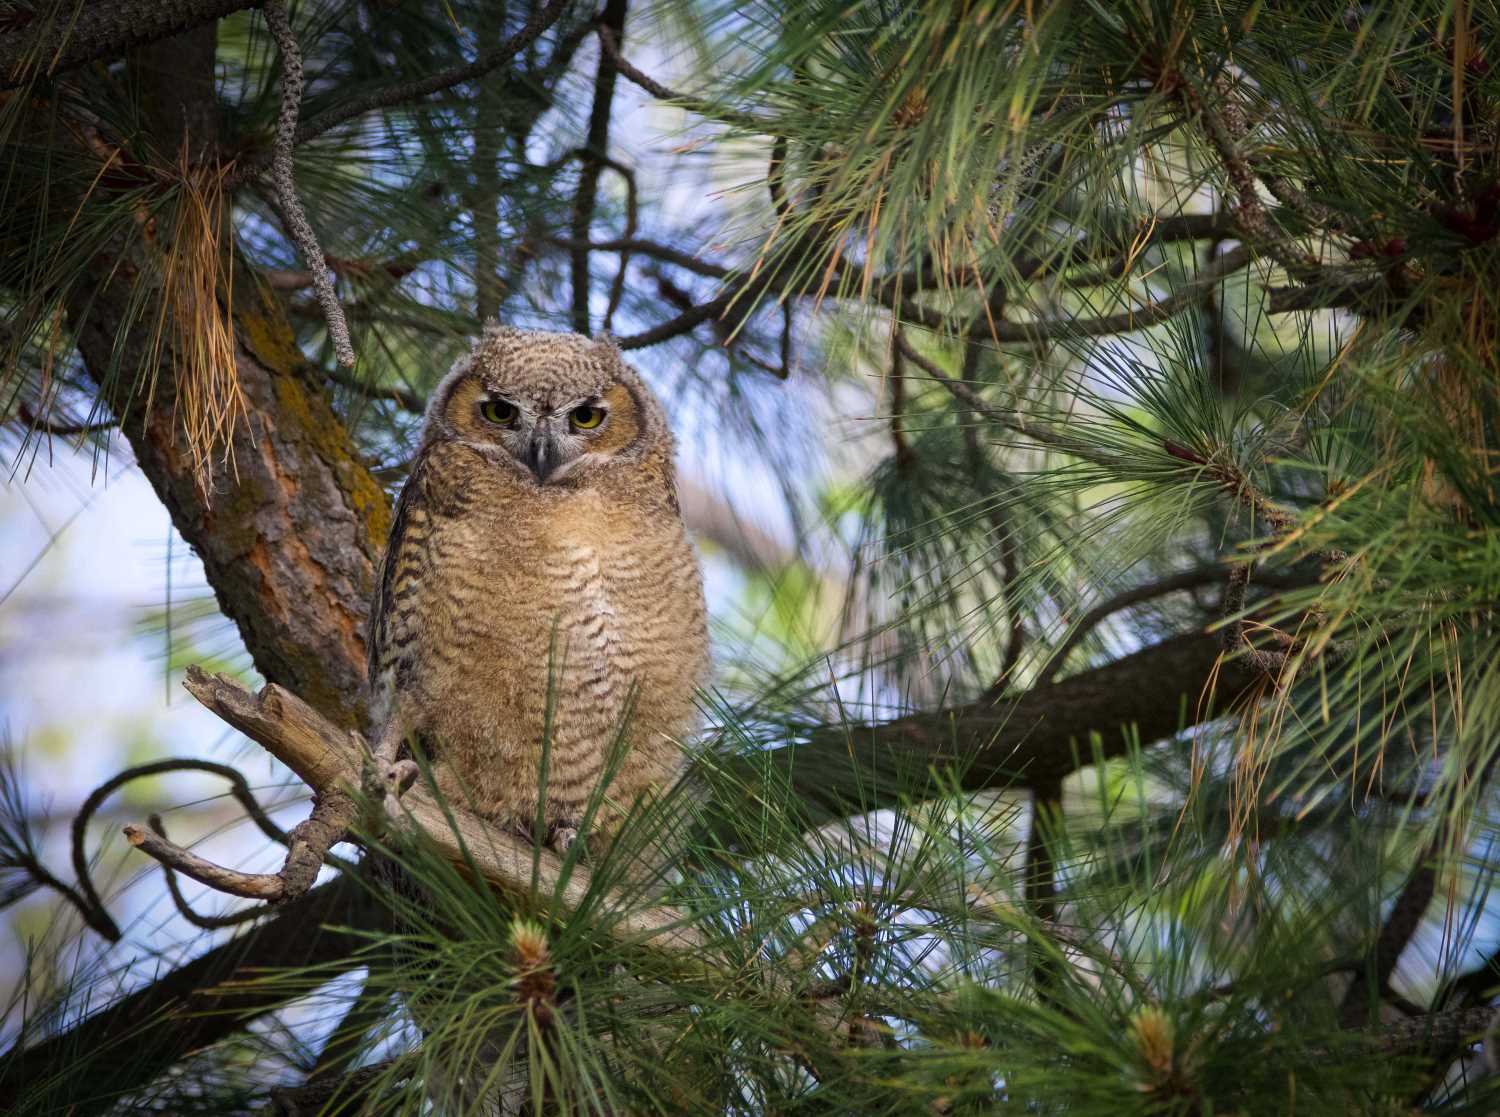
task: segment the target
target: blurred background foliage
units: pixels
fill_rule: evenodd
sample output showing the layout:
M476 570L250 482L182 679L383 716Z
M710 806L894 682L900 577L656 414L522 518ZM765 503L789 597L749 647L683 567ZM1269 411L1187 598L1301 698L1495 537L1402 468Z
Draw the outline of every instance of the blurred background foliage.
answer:
M7 533L28 546L1 566L0 661L26 662L95 621L76 602L117 576L108 552L55 564L103 486L140 477L120 429L166 411L226 523L237 515L230 436L253 409L235 375L235 345L268 352L284 318L292 355L387 494L402 484L427 396L483 320L613 335L666 400L680 440L683 509L707 568L717 664L691 788L652 808L592 874L587 910L559 919L543 890L497 899L423 847L389 850L430 883L432 904L388 897L349 869L351 908L319 912L328 956L256 970L254 1012L225 996L215 1026L156 1019L150 1059L92 1043L80 1020L235 940L236 925L195 925L102 820L67 826L91 789L118 769L188 752L240 769L284 826L305 810L306 788L201 715L167 734L161 696L191 662L259 679L241 630L142 485L132 507L162 517L122 633L135 705L70 745L11 690L0 810L0 890L17 936L0 1092L20 1112L270 1112L1075 1113L1492 1112L1496 1099L1488 1034L1499 977L1493 766L1500 739L1500 499L1496 492L1500 294L1500 8L1490 1L1059 0L515 3L304 0L289 12L307 72L295 153L296 187L331 271L358 360L342 367L305 256L270 180L283 60L258 9L183 0L198 32L75 61L42 32L77 19L74 42L98 30L67 3L0 3L0 407ZM118 792L228 863L263 868L280 860L217 775L150 771ZM610 936L610 921L666 895L703 938L698 960ZM1083 722L1020 765L1029 725ZM102 347L84 345L120 283L131 292ZM134 522L92 534L98 549L142 542ZM1128 724L1144 695L1161 697L1150 732ZM1213 641L1205 669L1174 652Z

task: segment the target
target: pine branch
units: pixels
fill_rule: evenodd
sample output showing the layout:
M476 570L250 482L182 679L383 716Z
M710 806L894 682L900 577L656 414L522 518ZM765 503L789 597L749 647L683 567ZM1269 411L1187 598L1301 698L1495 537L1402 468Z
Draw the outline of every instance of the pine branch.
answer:
M1022 322L1001 319L997 316L984 316L969 327L964 336L973 340L987 340L1000 344L1020 344L1043 345L1068 338L1093 337L1134 332L1159 324L1197 305L1204 291L1215 287L1255 258L1250 246L1242 245L1217 258L1192 279L1176 287L1169 295L1138 308L1114 314L1089 318L1069 317ZM941 333L948 333L949 325L945 316L904 298L899 288L888 279L871 285L875 298L898 312L901 320Z
M113 421L91 422L59 422L38 415L24 402L18 404L13 421L31 431L42 433L49 436L66 438L98 433L113 429L116 425Z
M587 242L586 246L589 251L617 252L623 255L638 254L647 256L678 266L702 276L713 278L726 278L732 270L727 266L704 260L695 255L662 243L637 237ZM583 247L585 243L562 237L551 237L547 242L571 252Z
M419 1064L417 1059L409 1055L399 1059L392 1059L358 1068L341 1077L312 1081L300 1087L273 1087L271 1091L274 1113L283 1117L315 1117L320 1114L367 1110L349 1108L368 1105L375 1100L368 1096L373 1088L379 1085L394 1086L410 1077Z
M1467 1044L1476 1042L1488 1032L1495 1022L1496 1010L1493 1006L1430 1013L1408 1020L1382 1025L1377 1035L1381 1049L1394 1054L1440 1054L1455 1050Z
M1068 635L1051 654L1049 661L1038 677L1038 683L1049 683L1066 664L1067 654L1088 636L1091 631L1114 613L1176 592L1225 582L1230 572L1227 566L1216 565L1197 568L1125 590L1099 603L1082 616L1071 628ZM1293 575L1263 573L1258 576L1259 583L1276 588L1293 589L1316 583Z
M262 0L111 0L107 3L77 3L72 0L36 0L35 6L18 12L23 22L0 35L0 90L14 88L40 78L51 78L91 62L123 56L133 49L221 19L236 11L259 6Z
M330 381L358 394L367 399L382 400L396 404L403 410L419 416L425 414L427 402L420 394L408 388L396 386L377 386L366 383L355 374L341 369L325 370L325 374Z
M1018 409L1001 409L990 404L966 383L946 373L914 347L898 325L892 328L893 343L902 355L943 386L964 405L1003 428L1047 447L1069 454L1107 469L1118 469L1122 464L1114 456L1099 450L1090 443L1046 422L1029 418Z
M573 0L549 0L546 4L536 9L526 24L497 47L483 53L475 61L422 78L399 83L350 98L300 125L296 130L295 144L304 144L345 123L369 112L419 100L461 84L484 77L512 60L552 27L569 7Z
M1265 692L1264 677L1237 660L1224 658L1218 639L1203 631L1176 636L1107 664L1031 690L1009 700L989 699L880 722L839 724L805 730L806 742L719 762L737 778L754 785L763 774L787 783L807 807L814 822L892 806L927 786L939 793L949 785L967 791L1032 788L1060 779L1095 762L1126 754L1136 740L1146 746L1236 709Z
M604 52L610 59L614 68L629 81L659 100L675 104L688 111L757 133L764 133L767 125L752 115L725 110L707 101L681 93L652 78L622 56L614 30L601 20L596 27Z
M271 683L256 695L225 675L212 676L190 667L184 685L204 706L264 747L305 781L320 800L347 797L362 784L371 748L355 731L342 731L294 695ZM565 910L575 910L589 894L589 874L584 867L574 866L565 874L557 855L489 825L466 811L440 803L423 788L413 787L400 798L404 816L457 864L475 866L487 881L503 889L531 895L534 864L539 865L538 893L556 895ZM666 908L630 912L611 925L613 933L629 942L641 941L686 954L701 950L699 936L683 925L682 914Z
M1440 855L1447 833L1445 829L1424 848L1404 884L1383 924L1375 941L1371 963L1357 967L1340 1008L1341 1023L1347 1028L1364 1027L1372 1017L1381 997L1389 991L1389 983L1401 955L1415 934L1436 892L1437 875L1434 859Z
M608 157L608 140L617 72L612 53L601 47L596 71L592 104L586 137L581 154L582 166L575 194L570 228L572 240L585 246L572 249L571 283L572 293L572 323L574 331L587 337L591 332L589 301L592 289L589 270L589 241L602 161ZM608 36L614 43L622 35L628 6L627 0L608 0L597 20L601 40Z
M187 1055L243 1030L254 1018L279 1008L295 995L253 979L271 969L318 966L330 977L365 964L358 949L367 942L365 932L389 929L389 917L368 886L342 877L286 905L250 931L158 977L148 985L72 1025L63 1032L23 1049L13 1048L0 1059L0 1112L70 1113L83 1117L110 1109L121 1095L145 1086Z
M1259 192L1258 180L1249 163L1244 147L1249 128L1238 105L1225 96L1221 104L1211 105L1192 83L1179 75L1177 88L1184 103L1197 117L1222 164L1235 191L1230 211L1243 236L1261 252L1280 263L1293 276L1303 281L1316 277L1320 271L1319 261L1313 255L1287 248L1287 239L1272 221ZM1214 88L1223 97L1223 87L1219 85Z
M1059 829L1062 821L1062 780L1049 779L1038 783L1032 788L1032 808L1023 873L1024 896L1031 914L1043 927L1051 926L1057 917L1055 861L1049 843L1050 833ZM1058 981L1057 964L1046 950L1033 948L1031 962L1032 974L1040 999L1045 1003L1052 999L1048 992Z

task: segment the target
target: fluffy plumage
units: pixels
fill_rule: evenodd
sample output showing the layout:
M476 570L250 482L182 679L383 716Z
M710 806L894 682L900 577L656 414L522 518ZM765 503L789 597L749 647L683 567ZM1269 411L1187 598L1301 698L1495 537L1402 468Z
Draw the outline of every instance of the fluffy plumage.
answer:
M443 790L498 824L527 829L536 817L542 740L551 731L544 817L552 834L575 832L630 705L624 757L593 830L606 836L638 793L673 782L682 765L681 739L695 726L694 691L707 669L707 636L700 573L677 508L671 435L660 404L610 341L488 326L470 355L459 361L431 398L418 454L399 501L373 611L369 674L380 746L393 756L400 741L414 739L429 752Z

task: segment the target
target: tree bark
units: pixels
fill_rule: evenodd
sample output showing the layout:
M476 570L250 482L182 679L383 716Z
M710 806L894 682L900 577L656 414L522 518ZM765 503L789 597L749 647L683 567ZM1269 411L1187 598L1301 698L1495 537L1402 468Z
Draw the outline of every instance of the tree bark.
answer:
M262 0L38 0L27 23L0 36L0 89L14 88L40 76L55 75L96 60L120 57L127 51L215 21L234 12L259 5Z
M1016 698L991 699L877 723L856 724L813 732L805 743L739 758L728 767L739 778L754 782L770 769L778 780L787 780L812 813L813 821L890 806L929 784L929 772L948 775L963 790L1045 787L1092 763L1124 754L1135 740L1146 745L1223 714L1267 685L1266 678L1240 661L1225 658L1217 637L1202 631L1174 637L1103 666L1034 689Z
M174 525L200 557L223 612L235 621L261 675L305 697L327 716L347 726L365 727L365 631L376 566L390 523L389 499L362 461L348 433L306 367L285 319L269 291L245 290L236 301L236 369L248 412L231 438L232 464L217 459L205 485L174 410L174 370L168 356L157 371L157 390L149 408L128 398L128 378L111 374L118 359L122 368L139 367L147 350L142 328L130 328L128 286L120 280L86 293L90 305L71 308L78 344L87 368L117 416L143 472L171 514Z

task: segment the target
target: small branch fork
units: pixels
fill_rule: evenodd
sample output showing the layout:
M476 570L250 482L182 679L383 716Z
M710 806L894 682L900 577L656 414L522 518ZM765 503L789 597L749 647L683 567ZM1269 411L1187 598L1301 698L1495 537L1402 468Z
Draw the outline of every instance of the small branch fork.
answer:
M128 826L125 832L132 844L170 869L221 891L281 905L308 892L332 845L346 839L359 814L354 790L362 785L372 758L369 743L358 733L340 729L291 693L271 683L256 695L225 675L213 675L190 667L184 684L197 700L287 765L314 791L313 815L289 832L286 864L275 874L248 874L213 863L171 842L158 827ZM473 866L486 881L506 891L531 893L535 858L537 894L558 896L561 906L571 912L583 903L590 889L589 874L583 866L573 866L564 878L563 865L550 850L535 851L531 843L492 827L467 811L442 804L422 787L397 790L404 820L427 835L439 851L457 863ZM647 940L684 958L702 957L702 938L684 925L684 916L670 907L631 912L612 924L613 933L632 942Z

